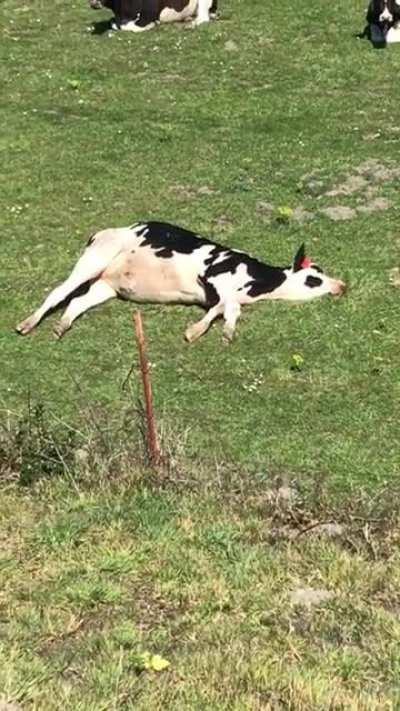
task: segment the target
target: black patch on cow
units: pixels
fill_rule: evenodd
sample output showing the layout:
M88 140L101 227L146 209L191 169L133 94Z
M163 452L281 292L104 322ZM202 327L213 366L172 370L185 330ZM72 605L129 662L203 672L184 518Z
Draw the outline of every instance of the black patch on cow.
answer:
M305 281L305 285L311 288L315 288L316 287L321 286L323 280L318 277L314 277L313 275L308 275L310 276L307 276Z
M208 280L222 274L229 273L234 274L240 265L245 265L250 279L245 286L252 297L271 292L278 288L287 278L282 267L276 267L265 264L245 253L231 249L202 237L189 230L167 223L151 221L147 223L136 223L132 228L138 236L143 238L140 246L149 246L155 251L156 255L162 258L171 258L175 253L190 254L206 245L211 246L210 254L204 259L205 273L198 278L205 291L207 304L212 306L219 302L219 297L215 288ZM141 225L140 231L136 230L138 225ZM225 255L222 259L221 254Z
M216 289L212 284L208 282L204 276L200 276L198 279L199 284L204 288L205 296L206 306L211 308L217 304L221 300Z
M191 231L183 228L166 223L152 221L144 224L142 229L135 232L139 236L143 236L143 241L140 245L149 246L156 252L157 256L168 258L172 257L174 252L184 254L192 254L195 250L200 248L207 244L212 245L220 251L226 249L204 238L200 237Z
M247 283L245 287L249 287L247 292L249 296L255 298L263 294L271 292L278 288L287 278L285 274L281 269L267 266L268 265L263 265L269 270L264 272L263 279L255 279Z
M163 9L168 7L180 12L188 5L189 0L93 0L89 0L93 9L100 7L104 7L109 9L114 12L116 23L119 27L129 22L134 21L137 26L143 28L150 24L159 20L160 14ZM211 11L216 11L216 0L212 5Z
M148 25L158 20L160 15L160 4L159 0L146 0L140 4L142 4L142 8L140 10L135 23L139 27L144 28Z
M377 48L383 48L386 44L386 36L391 27L395 26L400 20L400 7L395 0L370 0L368 7L366 16L367 24L363 32L358 35L359 38L367 37L373 44ZM386 7L392 16L392 20L387 20L381 21L379 19ZM380 29L382 37L380 39L373 37L372 28L373 24Z

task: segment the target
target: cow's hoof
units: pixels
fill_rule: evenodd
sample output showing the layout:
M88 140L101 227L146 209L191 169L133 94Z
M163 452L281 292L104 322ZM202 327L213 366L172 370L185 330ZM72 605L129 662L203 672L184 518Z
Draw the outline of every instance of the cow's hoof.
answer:
M224 342L228 344L232 342L234 338L234 329L226 325L223 329L223 338Z
M201 18L196 18L192 21L191 26L193 28L195 28L201 25L206 24L209 22L209 19Z
M204 332L204 329L198 326L200 325L196 324L193 324L187 328L185 334L185 338L188 343L192 343L196 341Z
M70 327L70 323L67 321L63 321L63 319L62 319L56 323L53 329L53 333L54 335L57 339L61 339L65 333Z
M35 324L34 320L32 318L28 318L17 325L15 330L21 335L26 335L34 328Z

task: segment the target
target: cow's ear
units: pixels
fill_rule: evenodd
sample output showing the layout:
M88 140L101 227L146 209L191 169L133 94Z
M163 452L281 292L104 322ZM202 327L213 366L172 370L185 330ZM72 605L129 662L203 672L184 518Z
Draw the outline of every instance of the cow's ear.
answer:
M293 265L293 271L294 273L302 269L303 261L305 258L305 247L304 243L303 243L298 250L294 258Z

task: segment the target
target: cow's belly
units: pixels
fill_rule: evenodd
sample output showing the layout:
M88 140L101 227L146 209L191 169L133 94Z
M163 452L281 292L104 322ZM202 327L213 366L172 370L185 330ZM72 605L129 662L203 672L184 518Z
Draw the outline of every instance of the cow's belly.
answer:
M162 23L167 23L172 22L183 21L194 16L197 9L198 0L189 0L186 6L180 11L175 10L171 7L165 7L161 12L158 20Z
M154 303L205 303L205 295L202 287L198 280L198 268L189 255L181 255L170 258L157 257L151 249L139 248L138 252L121 255L106 269L102 276L123 298L135 301Z

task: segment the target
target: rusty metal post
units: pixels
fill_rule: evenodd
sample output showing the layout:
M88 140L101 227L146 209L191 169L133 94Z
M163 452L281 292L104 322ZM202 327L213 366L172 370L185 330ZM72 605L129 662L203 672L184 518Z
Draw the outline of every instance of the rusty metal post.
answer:
M146 426L146 434L148 454L151 465L156 466L160 460L161 453L156 430L153 406L151 382L149 375L149 367L146 355L146 347L142 321L141 313L138 309L133 316L135 331L139 354L139 361L144 393Z

